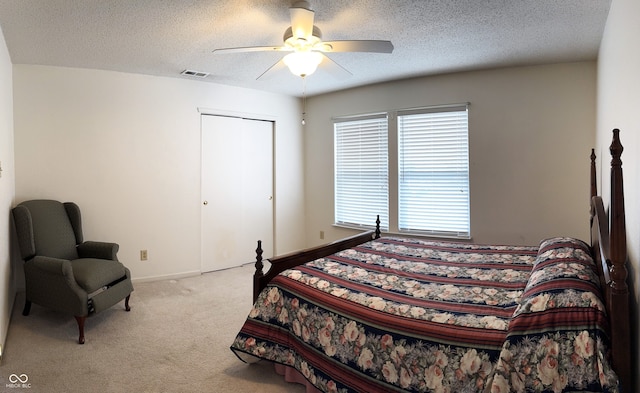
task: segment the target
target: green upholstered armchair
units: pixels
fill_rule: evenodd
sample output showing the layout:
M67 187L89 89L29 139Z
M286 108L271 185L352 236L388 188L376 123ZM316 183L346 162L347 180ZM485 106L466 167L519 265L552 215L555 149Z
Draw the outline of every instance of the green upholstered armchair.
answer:
M130 272L117 258L118 244L112 243L83 241L80 208L74 203L49 200L33 200L23 202L12 209L21 256L25 262L24 267L26 290L26 298L23 315L29 315L32 302L45 307L74 315L78 323L80 344L84 343L84 325L86 317L109 308L124 299L126 312L130 310L129 303L130 295L133 290Z

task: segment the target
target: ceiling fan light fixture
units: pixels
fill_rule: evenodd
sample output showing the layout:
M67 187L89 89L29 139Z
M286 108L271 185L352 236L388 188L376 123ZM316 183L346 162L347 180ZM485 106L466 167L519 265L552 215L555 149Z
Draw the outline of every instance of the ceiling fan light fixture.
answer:
M322 54L314 51L307 51L303 52L294 52L287 55L283 58L285 64L294 75L302 77L305 77L315 72L322 59Z

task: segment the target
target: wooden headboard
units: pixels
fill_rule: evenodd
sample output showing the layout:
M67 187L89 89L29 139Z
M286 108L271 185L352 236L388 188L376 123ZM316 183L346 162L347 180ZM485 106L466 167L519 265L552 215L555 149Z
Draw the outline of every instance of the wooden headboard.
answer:
M629 289L627 283L627 256L623 177L621 155L623 151L623 147L620 141L618 129L614 129L612 142L610 148L612 158L610 180L611 185L610 194L610 204L607 216L602 197L597 194L595 153L592 149L591 156L591 242L593 256L597 264L609 319L610 328L612 364L619 378L623 391L627 392L631 391L631 353L629 307Z

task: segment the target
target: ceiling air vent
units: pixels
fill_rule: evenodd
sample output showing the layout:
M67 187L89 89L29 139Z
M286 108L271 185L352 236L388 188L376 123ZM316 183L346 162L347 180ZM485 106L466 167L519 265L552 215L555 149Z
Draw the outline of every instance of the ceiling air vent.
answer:
M208 73L199 71L189 70L188 69L181 72L181 75L189 76L199 78L205 78L210 74Z

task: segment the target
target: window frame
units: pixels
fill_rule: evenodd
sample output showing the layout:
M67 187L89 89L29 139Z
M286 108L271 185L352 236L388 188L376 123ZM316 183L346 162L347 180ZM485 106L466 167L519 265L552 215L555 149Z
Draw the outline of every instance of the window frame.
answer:
M391 110L387 111L360 115L337 117L333 118L334 133L334 226L358 229L373 228L375 219L378 212L372 212L371 221L355 224L339 222L335 218L338 203L335 196L337 178L336 171L336 146L335 125L341 122L356 121L377 116L387 116L387 138L388 180L387 187L388 203L387 216L388 224L383 226L383 232L394 234L443 238L471 239L470 179L469 156L470 144L469 135L470 103L463 103ZM400 210L400 134L398 120L400 116L404 116L413 114L458 111L466 110L466 140L467 162L466 170L467 178L467 200L466 217L468 225L468 230L451 232L445 231L421 230L401 230L399 222Z
M399 233L420 234L437 237L450 237L460 239L470 239L470 192L468 104L462 104L398 111L396 117L398 148L398 176L396 185L398 196L398 229ZM409 150L403 154L403 138L411 138L413 143L419 143L427 149L436 144L440 147L434 150L434 155L421 155ZM427 203L421 219L408 219L406 213L409 209L402 203L411 203L418 208L424 203L421 198L430 199L433 203ZM410 187L404 187L407 172L420 173L411 179L422 184L414 189L422 198L411 197ZM438 210L445 210L451 219L443 220ZM413 119L413 122L405 127L401 123L402 119ZM425 183L429 183L436 192L426 192ZM418 180L425 177L431 177L430 181ZM410 166L413 171L403 171ZM441 162L447 162L446 166L442 167ZM444 173L450 174L445 176L438 176ZM403 199L405 193L410 195Z
M352 228L375 228L375 216L380 215L381 229L387 231L389 227L389 173L388 140L389 136L388 127L388 117L386 113L379 113L361 116L347 117L334 120L334 225ZM353 203L357 206L346 205L339 209L338 202L342 197L343 192L347 194L355 188L359 190L369 188L374 193L368 193L371 197L366 204ZM377 145L377 149L368 143L363 146L360 136L363 132L375 137L374 133L378 133L385 138L387 149L382 145ZM360 152L365 151L367 155L358 156L356 152L350 151L350 158L340 162L339 157L341 153L340 148L346 143L361 148ZM344 161L358 160L363 158L370 164L365 171L349 171L349 163ZM379 180L380 176L384 177L384 185L378 182L378 187L374 185L364 185L353 177L365 176ZM377 212L369 219L365 215L366 207L374 207ZM338 185L338 180L348 178L354 179L343 187ZM348 132L354 133L349 137L339 134ZM384 158L384 168L377 168L382 160ZM383 158L373 156L378 153L382 154ZM347 168L338 167L342 162ZM350 221L354 218L358 218L358 222ZM380 189L378 193L374 192L376 188ZM343 143L345 139L351 140Z

